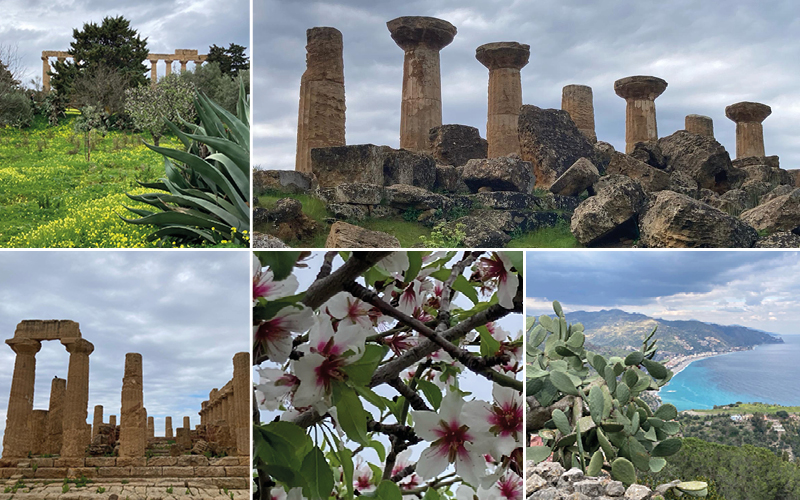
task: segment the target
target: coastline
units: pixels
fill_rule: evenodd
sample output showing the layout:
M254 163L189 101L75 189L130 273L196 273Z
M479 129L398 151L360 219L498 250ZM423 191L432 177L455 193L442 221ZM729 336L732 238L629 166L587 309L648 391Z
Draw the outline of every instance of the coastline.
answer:
M753 347L749 347L745 348L736 348L725 351L712 351L680 356L675 356L664 363L665 367L673 371L673 377L677 376L682 371L692 363L699 360L732 353L744 351L753 350Z

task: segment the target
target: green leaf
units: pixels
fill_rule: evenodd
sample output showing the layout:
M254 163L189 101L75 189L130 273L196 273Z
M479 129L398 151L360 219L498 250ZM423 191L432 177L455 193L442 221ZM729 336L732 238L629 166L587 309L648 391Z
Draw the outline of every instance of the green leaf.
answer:
M384 462L386 458L386 454L384 445L379 441L375 440L371 440L368 445L368 447L373 448L376 452L381 462Z
M477 304L481 301L478 295L475 285L468 281L466 277L462 275L459 275L454 282L452 288L457 291L461 293L471 300L472 304Z
M369 384L376 369L388 350L388 346L381 346L374 344L366 344L364 353L360 359L349 365L344 366L342 369L348 376L348 380L354 384L364 386Z
M376 498L383 500L402 500L402 494L399 488L393 481L389 480L382 480L378 486L376 493Z
M422 266L422 261L423 253L418 251L410 251L406 252L409 262L409 266L404 275L404 281L408 283L412 282L417 276Z
M357 386L359 385L353 387L358 394L374 406L382 411L386 410L387 406L387 399L381 396L374 392L371 388L364 386Z
M589 408L591 417L597 425L602 421L605 408L605 400L603 392L599 386L594 386L590 389L589 398Z
M650 459L649 468L651 472L656 473L660 472L667 463L665 459L660 457L651 457Z
M352 454L350 450L343 446L338 449L338 456L340 460L344 477L344 481L347 489L348 494L351 498L354 494L353 489L353 482L354 468Z
M536 462L536 463L544 461L547 458L552 454L551 448L546 446L532 446L526 448L526 460Z
M632 463L628 460L622 457L619 457L612 462L611 467L611 475L613 478L622 482L627 486L636 482L636 472Z
M358 396L354 390L341 384L334 385L334 400L337 411L338 421L346 435L352 440L365 446L369 444L369 439L367 433L367 427L368 413L364 410L361 402Z
M261 263L263 267L269 267L273 274L273 281L281 281L287 278L291 273L297 260L303 252L297 251L255 251L254 253Z
M554 311L558 317L564 316L563 315L563 310L559 302L557 301L553 301L553 307Z
M480 336L480 350L481 356L491 356L497 353L500 348L500 342L493 338L486 326L484 325L476 328Z
M643 359L642 363L644 366L653 377L657 379L665 379L668 375L668 370L661 363L647 359Z
M674 438L669 438L656 445L654 449L652 450L651 455L655 457L665 457L673 455L678 452L681 448L682 442L680 438L672 437Z
M310 499L328 499L329 495L333 489L334 483L333 473L321 450L316 445L307 455L302 462L301 472L308 485L302 489L305 496Z
M516 251L508 251L503 253L510 261L513 267L517 272L521 277L523 273L523 265L524 253Z
M644 358L643 353L639 351L635 351L627 355L624 360L625 365L630 366L637 365L641 363Z
M439 494L435 488L429 487L426 491L425 495L424 495L422 500L441 500L441 498Z
M670 420L674 420L677 416L677 410L675 406L671 404L664 404L658 408L654 414L654 416L661 419L666 421Z
M438 411L442 401L443 397L442 393L438 386L426 380L420 379L417 382L418 387L420 388L425 395L426 399L430 402L434 409L434 410Z
M603 463L603 456L602 451L598 449L592 456L589 465L586 470L586 475L590 477L596 477L600 473Z

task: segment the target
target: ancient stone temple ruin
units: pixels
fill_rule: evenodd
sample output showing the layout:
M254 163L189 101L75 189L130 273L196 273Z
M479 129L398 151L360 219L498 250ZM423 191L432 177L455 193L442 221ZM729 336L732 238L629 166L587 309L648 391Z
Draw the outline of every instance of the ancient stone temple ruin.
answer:
M178 61L180 64L181 73L185 71L189 62L193 62L199 67L207 58L207 54L199 54L197 49L176 49L174 54L160 54L152 53L148 54L147 58L151 65L151 81L154 85L157 81L157 66L159 62L163 60L166 65L165 71L167 76L172 73L172 63ZM64 51L56 51L46 50L42 52L41 60L43 64L42 77L43 91L50 91L50 73L52 70L49 59L54 58L61 62L72 59L72 55L68 52Z
M573 83L562 87L561 110L523 103L522 72L530 57L530 46L516 41L489 42L476 47L475 58L488 69L486 140L473 126L442 123L442 99L449 94L441 88L440 58L457 33L456 27L442 19L410 16L388 21L389 36L404 50L399 148L370 144L346 145L344 134L345 113L343 51L348 36L331 27L308 29L307 68L301 82L296 171L254 171L254 192L309 193L324 202L333 222L325 245L329 247L398 247L401 243L391 234L365 230L356 224L367 219L402 217L445 232L465 234L459 241L465 247L503 247L516 235L566 224L580 246L701 247L800 247L800 171L780 168L778 156L766 156L762 123L771 113L771 107L757 102L740 102L724 108L725 116L736 123L736 155L734 159L715 138L712 117L686 113L684 129L659 136L655 100L668 89L665 79L649 75L628 76L607 84L626 104L618 122L626 134L623 152L597 138L592 87ZM306 236L286 221L305 220L299 200L279 200L275 209L254 208L256 228L269 232L268 246L283 246L281 239L301 239Z
M163 484L174 482L176 486L220 488L243 490L249 488L249 353L238 353L233 358L233 377L220 389L213 389L209 400L202 403L199 413L201 422L192 429L189 416L183 416L182 425L172 437L171 417L166 417L165 437L155 436L152 416L148 417L144 404L144 379L141 354L128 352L125 356L118 426L115 414L104 421L104 406L94 406L92 426L86 422L89 391L89 356L95 347L83 338L76 322L64 320L26 320L18 324L14 337L5 341L16 353L0 467L0 481L76 478L83 477L105 483L152 482L157 480ZM35 355L45 340L59 340L70 353L67 379L55 377L52 382L49 410L34 410Z

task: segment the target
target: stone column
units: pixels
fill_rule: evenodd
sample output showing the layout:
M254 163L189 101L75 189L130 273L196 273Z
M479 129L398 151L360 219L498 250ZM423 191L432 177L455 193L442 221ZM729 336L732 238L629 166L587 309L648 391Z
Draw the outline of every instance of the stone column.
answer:
M154 417L150 416L148 417L147 428L147 434L149 438L154 438L154 431L155 433L154 426Z
M119 457L140 457L145 455L144 445L143 408L142 357L140 353L127 353L125 359L125 367L121 397L120 433L119 440Z
M166 418L165 416L165 437L170 439L173 438L172 418L171 416L167 416Z
M45 453L50 454L59 454L62 446L62 431L63 409L64 401L66 390L66 379L54 377L51 383L51 388L47 424L47 444L45 449Z
M429 152L430 148L429 133L431 128L442 125L441 79L440 70L440 50L452 42L457 32L456 27L444 20L428 17L400 17L386 23L392 38L404 51L400 138L400 147L417 152Z
M103 423L103 405L96 405L94 408L93 422L92 427L92 439L99 434L100 427Z
M685 117L685 130L691 133L714 138L713 124L713 120L707 116L695 114L690 114Z
M200 425L205 425L207 422L207 411L208 401L204 401L202 402L201 403L201 410L199 413L201 421L200 420Z
M116 415L110 415L109 420L109 425L113 427L111 428L115 428L116 426Z
M147 410L143 406L141 418L142 419L141 424L142 431L141 435L142 443L142 449L145 450L147 449L148 441L148 435L149 437L147 422L148 421Z
M172 72L172 66L173 60L167 59L165 60L166 66L166 70L165 75L170 75Z
M486 137L488 142L488 158L494 158L520 152L518 129L519 114L522 103L522 94L520 70L529 62L530 46L513 42L496 42L482 45L476 49L476 59L489 69L488 98L488 113Z
M186 60L180 60L180 64L181 72L182 73L186 71L188 61Z
M48 410L32 410L31 419L29 422L29 430L31 438L31 443L30 450L33 455L40 455L46 453L45 449L47 433L47 422Z
M70 354L63 418L62 434L63 438L62 448L60 454L62 458L82 458L85 454L85 442L86 422L88 410L89 368L89 356L94 350L93 344L81 338L61 339L62 343Z
M234 355L233 360L233 407L232 411L233 415L231 426L234 430L237 444L237 448L239 456L249 456L250 452L250 425L249 421L250 415L250 395L252 391L252 386L250 382L250 373L251 367L249 353L245 352L241 352Z
M190 430L191 428L190 417L188 416L184 416L183 419L183 427Z
M761 157L765 156L765 152L762 123L771 113L771 108L764 104L753 102L740 102L726 107L725 112L726 116L736 123L736 158L753 157Z
M49 76L50 67L49 58L46 56L42 56L41 59L43 63L43 71L42 78L43 90L46 92L50 90L50 74Z
M31 439L29 427L33 405L35 378L35 354L41 349L41 343L35 340L25 339L9 339L5 341L16 354L15 362L7 413L6 427L4 433L2 458L19 458L26 457L31 448Z
M151 84L154 85L157 83L157 66L158 60L151 60Z
M337 29L328 27L315 27L307 30L306 61L306 69L301 78L298 123L296 161L296 170L311 173L310 150L316 148L345 145L345 117L346 107L345 102L342 34Z
M562 110L567 111L579 130L593 143L597 141L595 129L595 125L593 103L593 92L590 86L573 84L563 87L562 92Z
M626 153L631 153L636 143L658 140L655 100L667 88L667 82L662 79L651 76L632 76L615 81L614 88L616 94L626 100Z

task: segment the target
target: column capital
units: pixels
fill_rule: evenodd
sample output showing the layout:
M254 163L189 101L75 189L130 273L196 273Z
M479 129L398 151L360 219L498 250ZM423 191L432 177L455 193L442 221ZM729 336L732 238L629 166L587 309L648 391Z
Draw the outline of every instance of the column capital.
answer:
M12 338L4 341L17 355L26 354L35 355L41 348L41 342L37 340L27 339L16 339Z
M664 92L668 85L666 81L660 78L652 76L631 76L615 81L614 86L615 93L620 97L627 99L647 99L654 100Z
M521 44L517 42L495 42L482 45L477 48L475 58L490 70L505 68L520 69L527 65L529 61L530 51L530 46L526 44Z
M417 16L407 16L396 18L386 23L392 38L403 50L409 50L421 45L440 50L452 42L457 32L456 27L447 21L431 17Z
M736 123L743 122L755 122L760 123L771 114L771 110L770 106L761 103L745 101L730 105L725 108L725 116Z
M94 349L94 345L90 342L82 338L65 338L61 339L61 343L65 346L66 350L71 354L84 354L88 355L92 353Z

